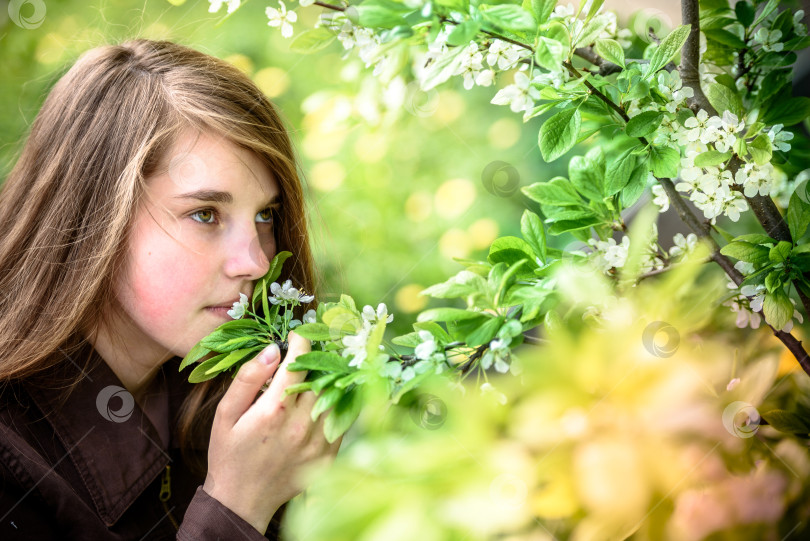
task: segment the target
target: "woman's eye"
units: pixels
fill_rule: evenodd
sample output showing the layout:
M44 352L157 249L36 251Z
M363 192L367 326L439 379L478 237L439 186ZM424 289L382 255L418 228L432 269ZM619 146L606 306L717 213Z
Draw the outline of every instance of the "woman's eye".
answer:
M262 223L272 223L273 219L273 209L269 207L256 214L265 222Z
M213 209L201 209L191 214L191 217L198 216L202 218L202 220L194 220L204 224L213 224L214 222L208 220L213 220L215 213ZM210 219L206 217L210 215Z

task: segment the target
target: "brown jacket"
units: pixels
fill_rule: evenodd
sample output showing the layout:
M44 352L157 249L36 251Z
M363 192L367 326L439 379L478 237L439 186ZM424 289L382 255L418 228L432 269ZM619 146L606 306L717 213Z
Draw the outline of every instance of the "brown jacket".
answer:
M281 506L265 536L202 489L204 478L193 474L183 462L175 436L176 415L184 397L192 385L187 380L189 371L178 372L180 358L176 357L164 364L143 406L157 422L159 428L123 388L122 383L103 359L89 345L81 352L91 357L85 375L62 407L55 403L55 392L29 382L7 385L0 393L0 539L7 540L140 540L255 540L278 539L278 526L286 506ZM75 371L86 363L68 359L64 366ZM206 449L199 449L203 457L208 455Z

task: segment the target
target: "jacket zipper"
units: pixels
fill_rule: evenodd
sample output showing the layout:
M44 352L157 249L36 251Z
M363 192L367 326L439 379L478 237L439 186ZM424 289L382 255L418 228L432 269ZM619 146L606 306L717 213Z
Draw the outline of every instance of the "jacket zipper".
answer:
M170 466L167 464L163 473L161 483L161 489L159 497L165 511L176 531L179 530L179 526L169 509L167 503L171 496L171 489Z

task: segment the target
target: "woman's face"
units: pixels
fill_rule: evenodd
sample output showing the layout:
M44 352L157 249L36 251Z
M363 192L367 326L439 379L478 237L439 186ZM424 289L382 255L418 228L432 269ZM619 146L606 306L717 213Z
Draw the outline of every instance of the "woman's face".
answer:
M278 206L279 188L270 171L252 151L243 149L213 134L186 131L175 144L159 173L146 179L147 192L137 211L125 269L116 284L117 294L130 328L125 330L129 347L143 348L138 358L148 359L152 351L164 361L174 355L183 356L202 338L230 318L226 313L242 292L251 297L255 281L265 275L276 250L273 220ZM226 306L220 310L211 310L214 305Z

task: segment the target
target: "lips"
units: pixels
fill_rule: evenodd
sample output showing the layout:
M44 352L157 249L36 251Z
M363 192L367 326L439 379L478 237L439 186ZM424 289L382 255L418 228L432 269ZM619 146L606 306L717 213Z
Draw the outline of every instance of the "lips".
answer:
M220 304L216 305L207 306L207 308L232 308L234 303L236 303L240 301L240 297L238 297L234 299L225 303Z

